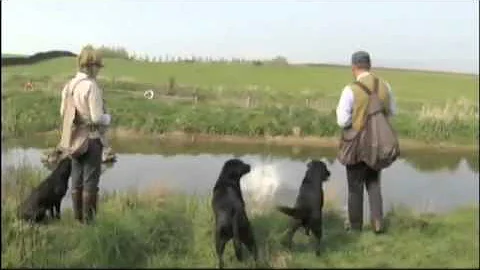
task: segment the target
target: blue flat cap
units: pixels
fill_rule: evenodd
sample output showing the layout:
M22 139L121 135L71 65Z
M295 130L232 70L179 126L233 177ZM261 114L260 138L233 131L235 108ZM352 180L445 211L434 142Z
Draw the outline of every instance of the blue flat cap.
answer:
M364 64L371 65L370 56L367 52L363 51L358 51L354 53L353 52L351 59L351 64L354 65Z

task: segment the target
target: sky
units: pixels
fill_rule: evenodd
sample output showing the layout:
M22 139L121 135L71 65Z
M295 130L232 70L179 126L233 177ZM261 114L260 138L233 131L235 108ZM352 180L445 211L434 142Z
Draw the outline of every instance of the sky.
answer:
M371 54L373 66L436 70L479 74L479 0L443 1L388 1L283 1L279 0L261 1L215 1L89 0L1 0L1 37L2 53L32 54L39 51L56 50L67 50L78 53L84 44L121 46L137 54L153 56L186 56L239 57L249 59L267 59L279 55L284 56L292 63L327 63L348 65L352 53L357 50L366 50Z

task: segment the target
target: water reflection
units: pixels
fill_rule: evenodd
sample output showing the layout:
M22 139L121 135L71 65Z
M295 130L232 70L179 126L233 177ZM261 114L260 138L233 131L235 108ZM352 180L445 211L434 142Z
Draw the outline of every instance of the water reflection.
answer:
M346 175L344 167L335 160L336 149L320 148L298 148L294 150L290 147L254 146L223 144L187 144L161 143L157 141L155 147L141 147L135 143L112 145L118 153L118 162L110 167L105 167L100 186L102 192L121 189L146 189L155 186L162 186L191 194L209 194L224 161L235 156L243 159L254 167L269 165L275 170L280 184L275 196L275 201L279 203L293 204L306 168L305 164L308 159L317 158L327 162L332 173L331 180L326 183L325 190L328 199L344 206L346 198ZM478 203L479 192L478 171L473 171L468 159L464 157L449 158L445 155L425 153L418 153L416 157L412 152L409 160L407 155L382 173L382 186L386 211L394 204L404 204L420 211L431 211L440 212L447 211L462 205ZM42 149L34 148L22 148L17 146L2 153L2 171L5 166L24 162L41 167L41 157ZM70 206L70 200L65 200L65 206ZM139 150L135 153L131 153L137 145ZM368 209L366 201L364 209ZM446 161L441 160L445 157Z
M312 158L323 158L331 165L336 162L335 157L337 152L336 148L326 147L288 146L278 146L262 144L248 144L216 143L212 142L204 143L169 141L151 138L142 138L125 140L112 139L111 142L115 152L122 153L159 154L165 156L172 156L180 154L178 153L194 156L202 154L223 155L231 154L236 155L267 155L277 158L289 158L297 160L306 161ZM453 151L438 149L433 149L429 151L421 150L402 150L402 159L417 170L421 172L432 172L445 169L451 171L457 170L460 165L462 160L466 160L468 168L475 173L479 173L479 155L475 150L467 151ZM58 138L51 136L38 136L25 139L20 139L8 142L10 146L43 148L52 147L57 143Z

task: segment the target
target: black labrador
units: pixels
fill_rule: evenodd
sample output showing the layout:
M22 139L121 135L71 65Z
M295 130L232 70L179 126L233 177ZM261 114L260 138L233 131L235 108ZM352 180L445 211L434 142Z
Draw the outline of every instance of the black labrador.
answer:
M38 223L45 220L47 209L50 213L50 217L60 219L60 212L61 202L68 188L68 182L71 172L71 159L68 157L63 157L55 168L46 179L33 189L31 193L22 204L18 207L18 217L24 220L34 223Z
M324 202L324 195L322 183L328 180L330 172L324 162L313 160L307 164L307 170L300 188L294 207L277 206L277 209L283 213L292 217L291 224L288 231L286 241L287 246L291 247L294 234L300 227L304 227L306 235L310 235L310 231L312 231L316 239L316 255L319 255L320 242L322 235L322 210Z
M211 204L215 217L215 242L219 268L223 268L224 263L223 259L223 255L226 243L233 238L235 254L239 261L243 260L241 245L243 243L253 255L256 263L257 261L257 247L251 226L245 210L245 204L240 187L240 178L250 172L250 166L239 159L230 159L224 163L218 179L213 189L213 196Z

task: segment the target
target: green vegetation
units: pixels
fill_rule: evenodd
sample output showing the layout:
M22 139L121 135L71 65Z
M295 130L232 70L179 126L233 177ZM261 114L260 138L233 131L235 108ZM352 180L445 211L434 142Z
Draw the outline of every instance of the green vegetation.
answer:
M2 171L2 268L11 267L123 267L127 268L158 267L215 267L216 263L212 233L213 217L210 208L210 197L190 197L169 192L162 188L152 189L144 193L127 192L103 195L100 201L97 223L92 226L83 226L75 222L69 209L64 211L62 220L45 225L31 227L17 220L14 213L19 202L40 179L46 175L46 170L39 170L26 164L17 168L9 167ZM280 243L288 224L287 217L267 208L261 213L250 215L260 252L260 267L286 268L351 267L460 267L479 268L479 249L478 206L466 208L443 215L416 214L403 208L390 212L387 216L389 231L384 235L376 236L368 230L360 234L346 234L343 230L343 219L334 205L327 204L324 214L324 237L321 257L315 257L310 240L301 231L294 237L295 244L292 250L285 249ZM234 259L233 248L229 242L225 255L227 267L241 267L254 266L250 259L242 264Z
M130 59L129 55L126 49L122 47L116 47L102 46L98 48L98 49L105 58L111 58L126 59Z
M268 135L293 135L297 134L329 137L338 135L334 110L343 86L352 80L349 68L334 66L307 66L273 65L255 66L251 64L227 63L151 63L131 61L122 59L106 59L106 69L101 73L100 82L105 91L108 107L113 117L113 126L152 133L174 131L223 135L263 136ZM393 122L401 137L429 141L451 141L459 143L474 144L478 137L478 76L469 75L383 69L376 72L391 83L394 89L400 113ZM62 58L31 65L2 68L4 78L2 96L2 131L7 134L20 135L52 130L60 126L59 112L60 92L64 84L75 73L75 61L71 58ZM23 84L31 78L36 86L34 92L23 92ZM146 89L155 89L156 95L153 100L147 100L142 96ZM173 78L176 87L168 86Z

